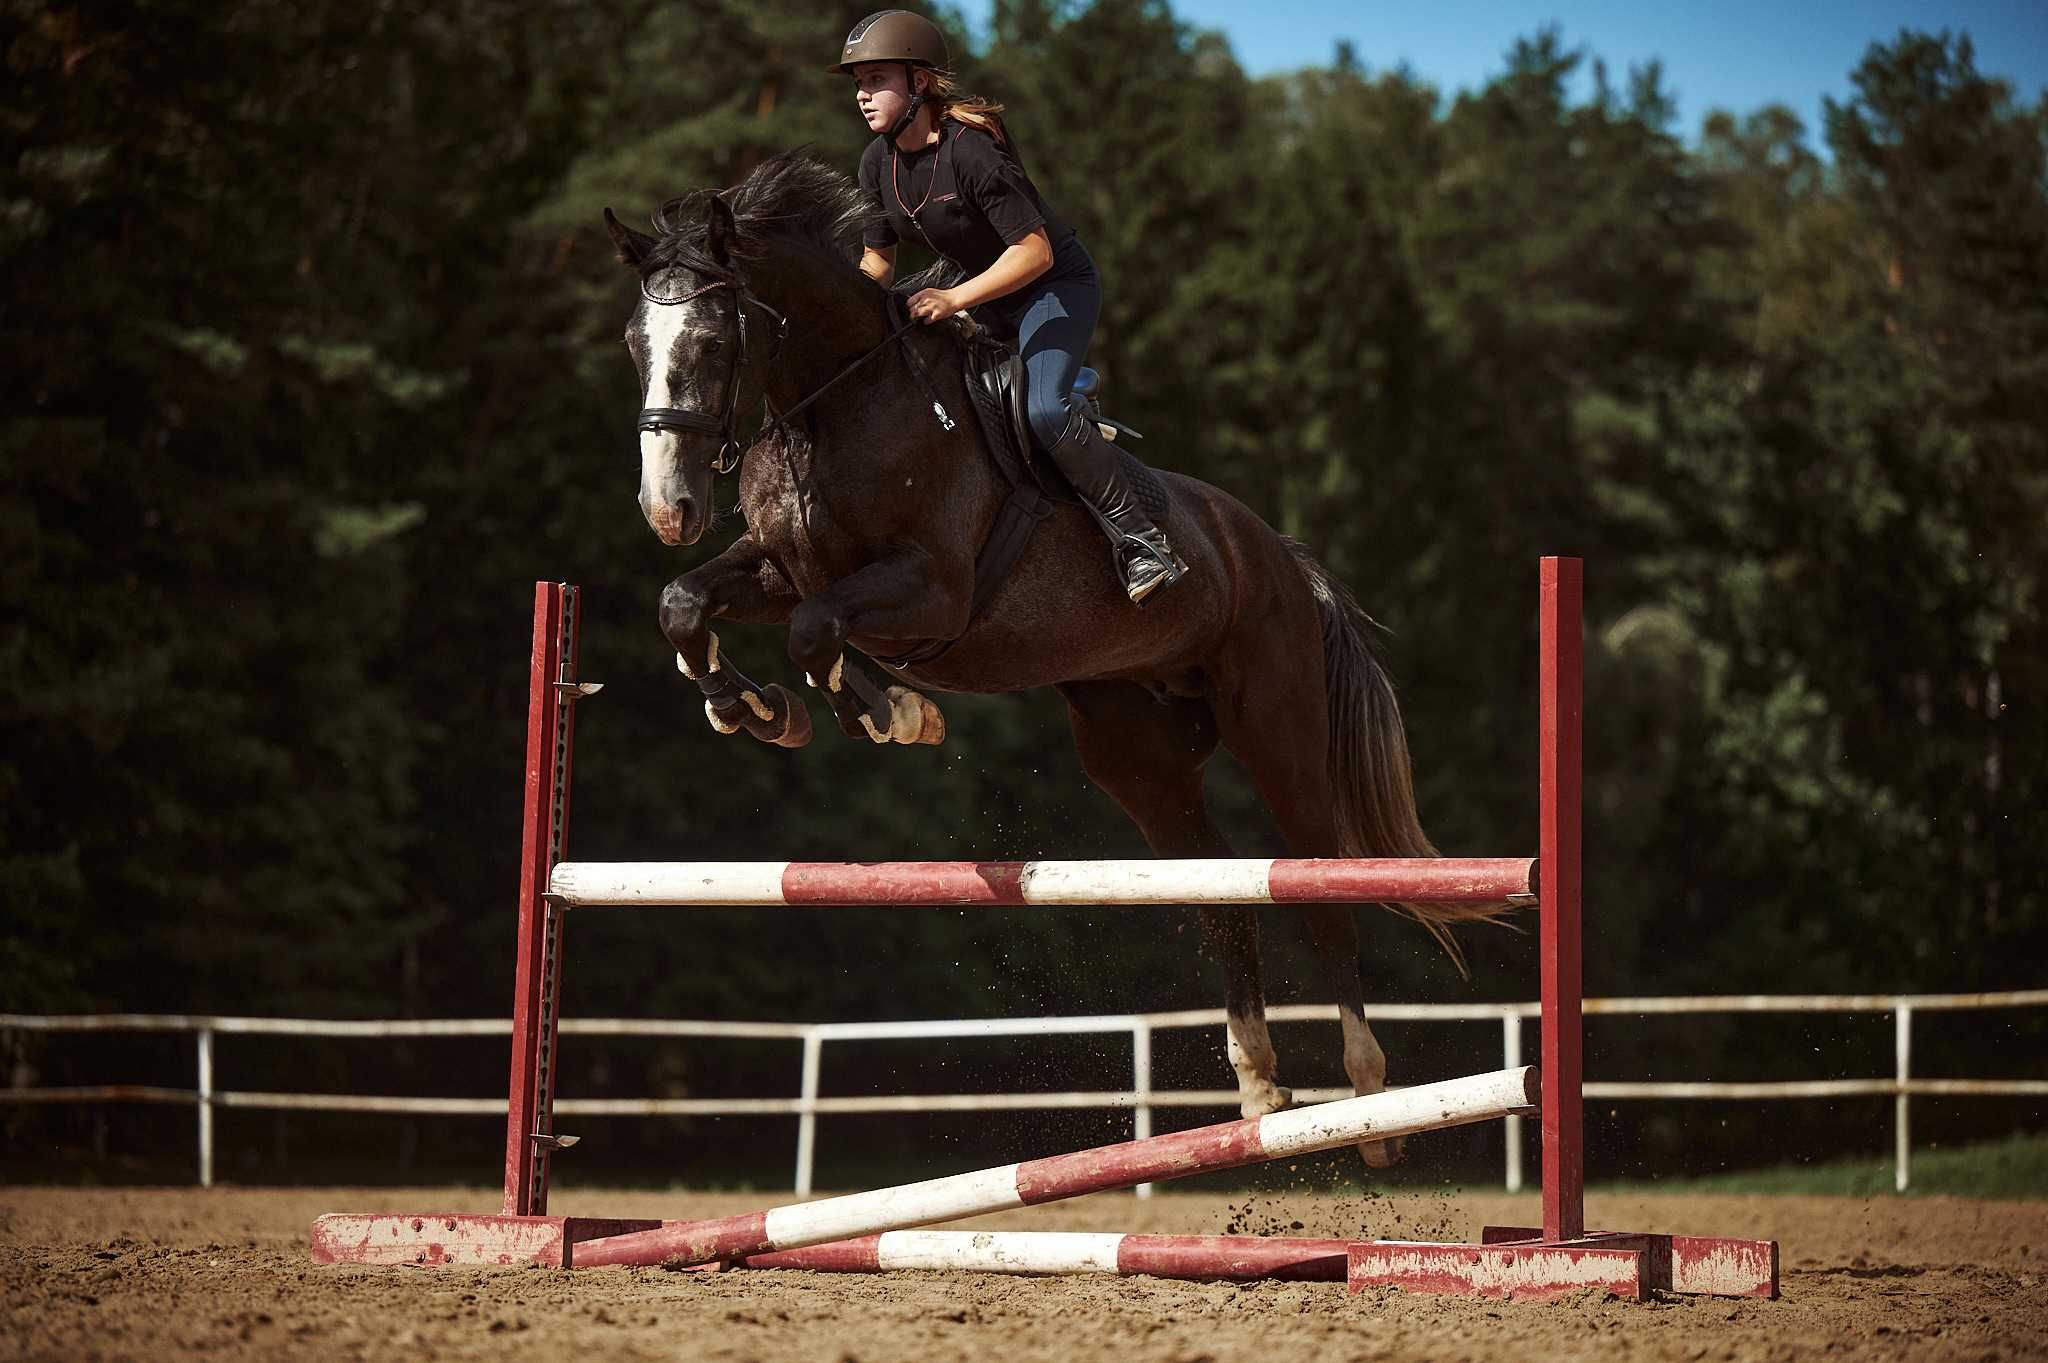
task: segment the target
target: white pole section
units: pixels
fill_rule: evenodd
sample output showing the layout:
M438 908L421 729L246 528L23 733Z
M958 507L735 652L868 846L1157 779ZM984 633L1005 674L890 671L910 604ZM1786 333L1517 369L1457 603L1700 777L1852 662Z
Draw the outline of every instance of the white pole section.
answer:
M1152 1111L1150 1103L1152 1085L1151 1048L1152 1033L1149 1023L1139 1022L1133 1029L1133 1139L1142 1140L1152 1135ZM1133 1189L1138 1198L1150 1198L1154 1186L1148 1182L1139 1184Z
M1509 1114L1504 1123L1505 1157L1505 1190L1510 1193L1522 1192L1524 1179L1522 1141L1523 1120L1519 1115ZM1503 1067L1509 1069L1518 1068L1522 1063L1522 1019L1517 1013L1503 1016Z

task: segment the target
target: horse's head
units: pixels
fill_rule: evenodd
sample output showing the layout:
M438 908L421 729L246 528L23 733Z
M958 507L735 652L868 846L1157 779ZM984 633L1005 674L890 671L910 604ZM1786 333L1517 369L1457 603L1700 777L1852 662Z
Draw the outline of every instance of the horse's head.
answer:
M746 313L758 308L734 267L730 249L734 226L730 208L716 195L708 197L701 239L680 240L668 204L657 222L668 235L659 241L621 225L608 208L604 220L621 259L640 276L640 295L624 336L641 381L642 408L637 421L640 456L639 503L646 521L666 545L695 544L708 524L713 472L727 470L740 455L734 425L748 354Z
M629 230L607 208L604 219L619 256L640 278L640 295L625 336L641 379L639 500L647 522L667 545L695 543L708 525L712 474L732 467L742 455L734 427L743 383L768 398L772 389L788 414L805 404L791 394L816 390L844 363L843 354L868 347L882 319L875 286L850 260L872 211L869 198L846 176L799 151L770 158L729 189L671 199L655 214L656 237ZM803 315L803 336L792 338L782 308Z

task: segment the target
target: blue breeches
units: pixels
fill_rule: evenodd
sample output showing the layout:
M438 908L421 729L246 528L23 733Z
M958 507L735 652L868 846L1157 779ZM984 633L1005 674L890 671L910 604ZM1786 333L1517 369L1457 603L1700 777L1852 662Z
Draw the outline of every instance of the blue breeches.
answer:
M1100 310L1100 282L1092 262L1071 237L1062 247L1050 272L1015 294L975 310L978 317L1016 344L1027 370L1026 417L1039 448L1050 451L1066 429L1074 400L1071 390L1086 357Z

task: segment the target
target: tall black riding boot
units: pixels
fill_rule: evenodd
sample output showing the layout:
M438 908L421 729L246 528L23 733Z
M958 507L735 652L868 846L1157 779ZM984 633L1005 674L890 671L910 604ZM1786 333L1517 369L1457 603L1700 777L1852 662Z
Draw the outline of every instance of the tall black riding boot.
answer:
M1049 454L1092 511L1111 543L1113 563L1131 601L1141 603L1153 592L1180 579L1189 569L1142 507L1122 470L1120 452L1103 435L1087 413L1076 411Z

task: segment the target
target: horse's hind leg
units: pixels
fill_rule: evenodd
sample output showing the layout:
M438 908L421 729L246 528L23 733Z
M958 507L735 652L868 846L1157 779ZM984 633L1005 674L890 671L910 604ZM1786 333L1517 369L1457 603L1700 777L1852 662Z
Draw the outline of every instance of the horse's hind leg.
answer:
M1226 1036L1227 1052L1238 1082L1241 1115L1250 1119L1292 1106L1292 1090L1277 1083L1277 1056L1271 1042L1266 1021L1259 947L1258 909L1248 906L1205 906L1200 911L1206 945L1220 960L1225 972Z
M1077 750L1087 775L1117 802L1139 828L1154 853L1162 857L1222 857L1231 855L1229 845L1207 816L1202 790L1202 769L1218 743L1217 729L1206 702L1190 699L1159 700L1141 686L1126 682L1075 682L1058 686L1068 703ZM1277 1083L1277 1062L1267 1028L1259 957L1258 910L1250 907L1212 906L1200 910L1206 947L1219 958L1226 977L1227 1049L1237 1078L1243 1116L1260 1116L1289 1106L1292 1093Z
M1343 1036L1343 1065L1357 1095L1382 1092L1386 1087L1387 1060L1363 1015L1363 996L1358 935L1353 906L1346 904L1320 904L1305 907L1305 919L1316 955L1324 971L1326 983L1334 995ZM1402 1140L1362 1142L1358 1147L1365 1162L1375 1169L1390 1166L1401 1158Z
M1327 705L1319 647L1306 658L1290 653L1273 637L1253 655L1258 660L1237 676L1227 669L1217 691L1216 712L1223 741L1242 762L1268 806L1292 856L1343 856L1327 741ZM1386 1089L1387 1060L1363 1015L1359 944L1353 905L1323 904L1303 907L1302 918L1337 1009L1343 1037L1343 1065L1356 1093L1366 1096ZM1358 1148L1369 1167L1386 1167L1400 1160L1401 1140L1362 1142Z

